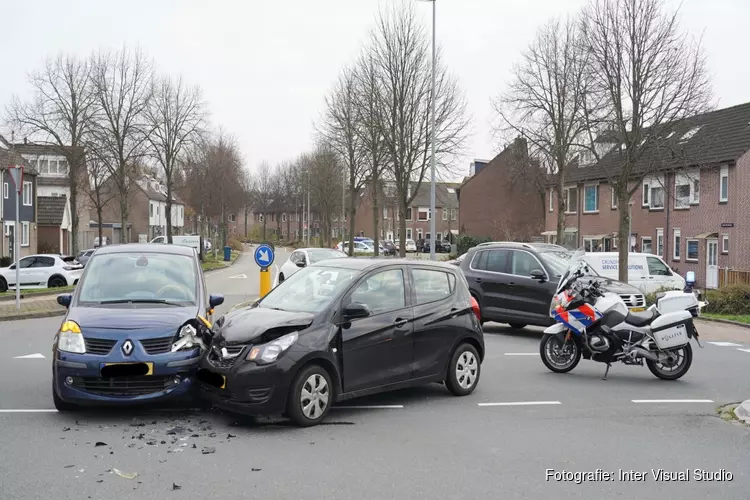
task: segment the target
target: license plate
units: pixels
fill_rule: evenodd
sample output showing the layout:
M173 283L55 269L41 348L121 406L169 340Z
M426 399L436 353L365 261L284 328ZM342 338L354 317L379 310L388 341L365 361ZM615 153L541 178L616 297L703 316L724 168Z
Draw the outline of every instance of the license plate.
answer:
M197 376L199 380L205 383L220 389L226 389L227 380L225 375L215 373L205 369L201 369L197 372Z
M121 363L103 363L99 366L101 371L108 367L115 367L107 370L116 370L121 367L124 369L125 367L139 365L146 365L146 373L141 375L148 376L153 375L154 370L154 366L152 362L125 362Z
M636 307L638 308L631 308L630 311L633 312L641 312L645 311L645 308L641 307Z

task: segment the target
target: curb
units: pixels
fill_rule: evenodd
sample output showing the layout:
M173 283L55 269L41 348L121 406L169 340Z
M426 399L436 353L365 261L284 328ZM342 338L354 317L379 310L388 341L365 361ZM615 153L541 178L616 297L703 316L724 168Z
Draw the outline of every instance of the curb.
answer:
M0 322L11 321L17 321L31 319L46 318L65 315L66 309L62 309L58 311L48 311L32 312L10 316L0 316Z
M233 261L229 264L222 267L203 271L204 275L223 270L228 268L232 266L241 259L244 252L241 252L239 256Z
M697 318L700 321L712 322L717 323L726 324L736 326L747 329L750 329L750 324L743 323L734 321L714 318L709 318L701 316Z
M750 400L746 400L735 408L733 411L736 417L740 420L747 424L750 424Z
M37 297L51 296L55 296L69 293L73 293L74 290L67 291L49 291L41 292L30 294L21 294L20 297L22 299L29 299ZM0 302L11 301L15 301L15 295L10 296L4 296L0 297Z

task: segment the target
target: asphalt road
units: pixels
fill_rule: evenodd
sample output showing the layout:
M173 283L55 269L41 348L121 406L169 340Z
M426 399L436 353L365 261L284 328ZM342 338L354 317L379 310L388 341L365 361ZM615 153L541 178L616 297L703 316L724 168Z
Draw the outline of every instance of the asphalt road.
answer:
M750 499L750 428L722 421L715 412L717 406L750 398L750 333L719 325L701 325L705 349L695 348L692 370L679 382L656 380L645 367L614 366L607 381L601 380L605 366L584 361L568 376L549 373L538 357L539 331L515 331L495 323L486 326L487 353L477 391L469 397L455 398L438 385L356 400L333 410L324 426L296 430L279 420L247 421L219 413L182 410L83 412L67 415L52 412L50 342L61 318L0 323L0 471L0 499L136 499L157 497L194 499L301 498L341 499L492 498L521 499L708 498ZM230 268L206 275L209 290L226 295L227 301L218 312L258 295L258 272L249 253ZM582 472L633 470L648 473L644 479L582 482L547 480L547 470ZM693 469L731 472L732 481L695 481ZM656 481L650 469L674 472L690 470L691 481ZM111 470L138 474L133 480L119 476ZM276 256L280 266L286 254ZM45 357L16 358L37 354Z

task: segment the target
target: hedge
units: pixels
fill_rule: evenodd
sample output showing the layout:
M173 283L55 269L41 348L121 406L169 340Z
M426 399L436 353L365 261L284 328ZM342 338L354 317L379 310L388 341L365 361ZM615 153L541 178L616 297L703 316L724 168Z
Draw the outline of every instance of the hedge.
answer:
M709 313L727 315L750 315L750 285L744 284L738 284L715 290L710 290L706 292L706 299L709 305L705 308L705 312Z

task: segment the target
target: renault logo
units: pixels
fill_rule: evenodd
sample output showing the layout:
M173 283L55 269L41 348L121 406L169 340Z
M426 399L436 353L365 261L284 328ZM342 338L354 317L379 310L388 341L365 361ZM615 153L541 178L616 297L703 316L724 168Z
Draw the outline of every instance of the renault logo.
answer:
M126 340L123 344L122 346L122 350L125 355L128 356L132 353L133 349L133 345L131 341L130 340Z

